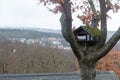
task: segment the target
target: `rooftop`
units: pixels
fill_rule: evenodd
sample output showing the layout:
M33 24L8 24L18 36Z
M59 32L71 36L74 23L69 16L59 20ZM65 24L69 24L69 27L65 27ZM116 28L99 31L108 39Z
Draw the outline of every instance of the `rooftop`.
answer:
M101 31L96 27L83 26L82 26L78 27L78 28L74 30L74 34L84 34L85 31L91 35L94 36L99 37L101 35ZM82 33L82 31L83 31L83 32Z
M0 74L0 80L78 80L79 76L79 73L75 72L70 72L72 73L48 73L34 74ZM96 80L119 80L116 76L114 72L112 71L103 71L101 72L97 72Z

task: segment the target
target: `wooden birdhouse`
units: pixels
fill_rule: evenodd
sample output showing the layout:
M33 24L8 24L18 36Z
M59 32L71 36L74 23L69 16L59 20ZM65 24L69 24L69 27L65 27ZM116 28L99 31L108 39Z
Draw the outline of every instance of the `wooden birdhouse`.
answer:
M77 42L78 43L82 46L91 46L95 45L98 41L100 34L100 30L96 27L91 27L81 26L79 27L73 31L75 37Z

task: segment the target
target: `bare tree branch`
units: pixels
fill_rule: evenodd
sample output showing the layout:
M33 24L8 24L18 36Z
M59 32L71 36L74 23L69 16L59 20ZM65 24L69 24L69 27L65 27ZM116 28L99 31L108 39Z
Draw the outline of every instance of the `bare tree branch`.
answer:
M99 0L100 6L100 10L101 16L100 14L101 24L101 33L100 40L98 44L99 45L98 48L100 48L105 44L107 35L107 28L106 15L106 4L105 0Z
M111 8L109 5L106 9L106 14Z
M75 38L73 34L72 27L72 19L71 10L71 6L69 2L69 0L64 0L66 1L62 4L60 5L63 7L63 11L62 15L60 19L62 30L61 28L63 36L65 39L65 40L69 42L71 47L72 48L75 55L79 60L82 59L83 54L82 50L81 52L75 40Z
M96 10L94 4L92 0L89 0L89 3L91 7L93 14L96 14Z
M120 29L119 27L118 31L115 32L115 33L111 38L106 44L106 46L105 44L101 50L100 48L98 55L97 53L96 59L99 59L105 56L114 46L119 40L120 38Z
M95 14L97 15L92 17L94 18L91 20L91 26L93 27L97 27L99 22L101 18L100 19L101 14L98 15L95 8L94 4L92 0L90 0L89 3L91 7L93 14ZM106 10L102 12L108 13L107 12L112 8L110 6L107 6ZM109 2L111 1L107 0L108 3L111 3ZM101 11L103 9L101 5ZM106 5L106 4L105 3L105 5Z
M120 39L120 29L119 27L118 31L116 31L109 41L100 49L94 52L93 53L93 54L88 55L91 60L98 60L108 54L108 53L115 45Z

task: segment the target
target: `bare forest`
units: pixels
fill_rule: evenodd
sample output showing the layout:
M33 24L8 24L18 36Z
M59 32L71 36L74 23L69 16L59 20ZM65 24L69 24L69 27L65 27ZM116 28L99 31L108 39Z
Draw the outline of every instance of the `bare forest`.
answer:
M74 61L76 61L73 59L75 59L73 55L71 50L65 50L54 48L52 48L35 43L31 44L22 43L18 41L15 41L13 42L9 40L5 39L0 39L0 73L4 74L11 73L42 73L49 72L47 73L54 72L68 72L75 71L76 69Z

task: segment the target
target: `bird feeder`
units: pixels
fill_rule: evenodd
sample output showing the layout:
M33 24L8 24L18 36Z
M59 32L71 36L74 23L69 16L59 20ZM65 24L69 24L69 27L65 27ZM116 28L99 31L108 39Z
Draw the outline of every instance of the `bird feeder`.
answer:
M96 27L89 27L85 26L81 26L79 27L73 31L75 37L78 44L80 44L80 46L89 46L87 47L95 45L98 41L100 36L100 30Z

